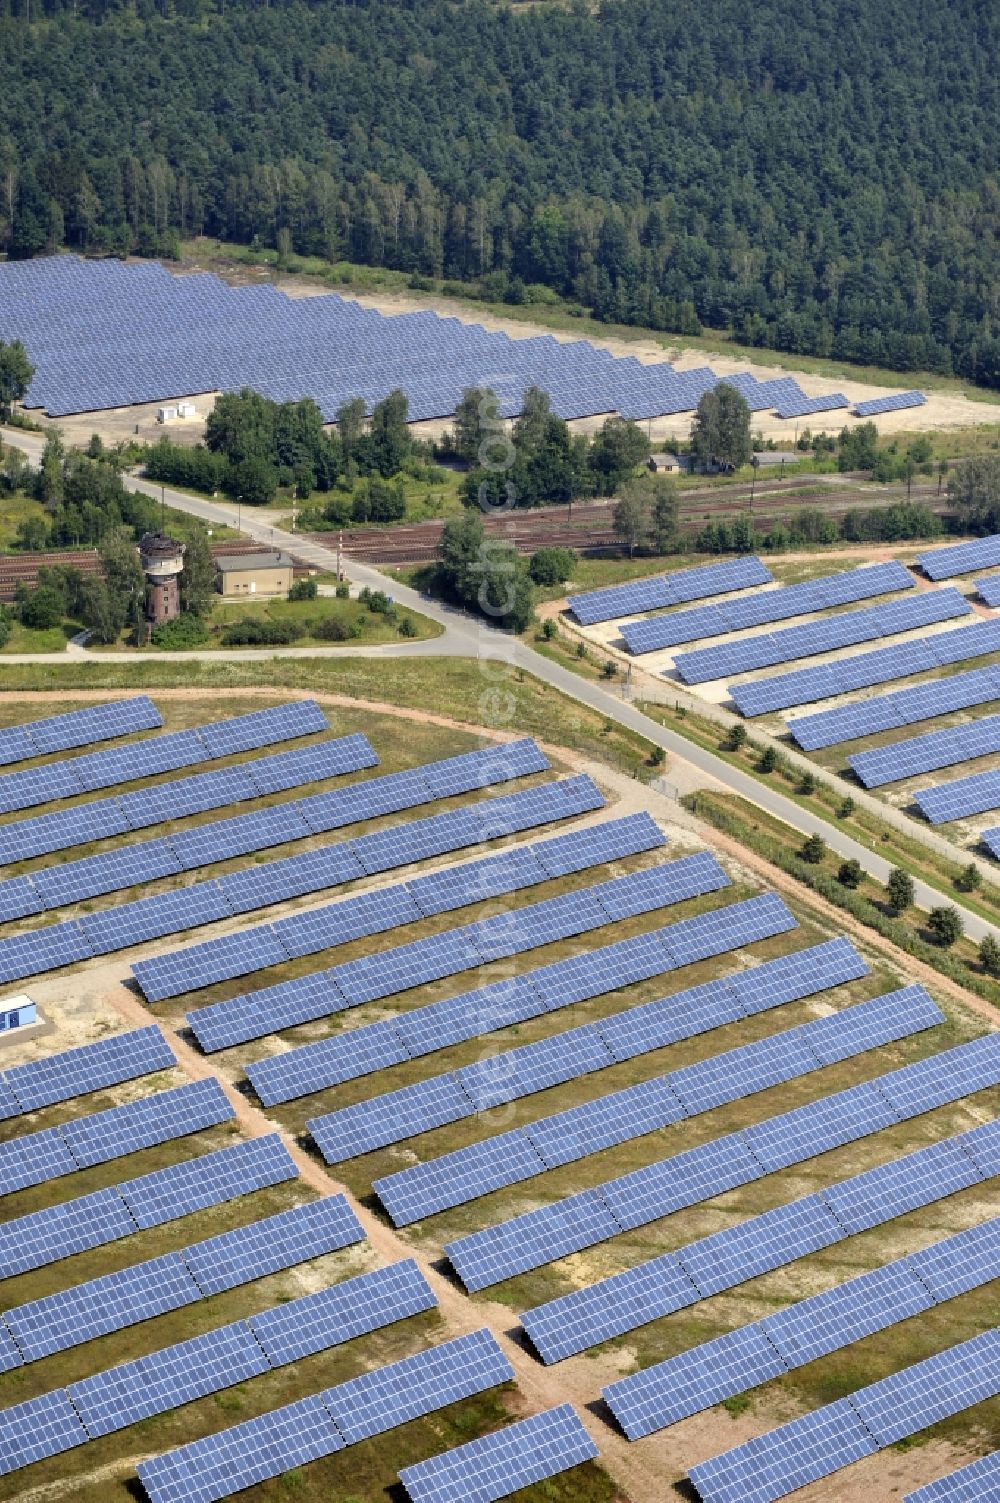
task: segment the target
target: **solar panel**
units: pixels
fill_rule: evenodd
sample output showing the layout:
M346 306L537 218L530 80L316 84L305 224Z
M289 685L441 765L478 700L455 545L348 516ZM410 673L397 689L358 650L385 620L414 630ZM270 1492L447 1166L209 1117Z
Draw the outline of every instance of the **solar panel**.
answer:
M4 1072L4 1082L15 1094L22 1111L27 1112L171 1067L176 1063L172 1048L156 1024L13 1067Z
M690 1468L687 1474L705 1503L770 1503L803 1486L827 1476L879 1449L848 1399L841 1399L785 1424L778 1429Z
M116 1188L110 1187L64 1203L42 1209L8 1221L0 1226L0 1278L6 1278L44 1266L81 1251L108 1244L134 1232L136 1225Z
M987 666L927 681L887 694L852 702L823 711L790 719L787 726L794 738L805 751L818 750L840 742L899 728L952 711L973 707L1000 698L1000 670Z
M697 1303L700 1297L697 1288L674 1255L667 1253L638 1267L525 1312L521 1317L521 1323L545 1363L550 1364L592 1345Z
M474 1115L474 1107L455 1073L435 1077L309 1120L306 1125L327 1163L338 1163L400 1140Z
M165 1412L269 1371L270 1363L246 1323L234 1322L69 1385L66 1392L92 1440L113 1433L141 1420Z
M202 1296L178 1253L170 1253L5 1311L4 1321L25 1360L30 1362L198 1301Z
M547 876L553 878L565 876L593 865L597 860L612 861L637 853L663 847L667 841L651 816L644 812L549 838L533 845L532 851Z
M357 1276L250 1317L248 1323L272 1366L293 1362L408 1317L435 1308L438 1302L414 1260L409 1259Z
M380 954L367 955L334 967L331 974L338 990L351 1006L391 995L483 964L484 955L466 929L431 935Z
M913 1274L930 1293L936 1303L940 1303L976 1288L1000 1274L1000 1221L994 1219L966 1229L943 1241L932 1244L909 1256L906 1261Z
M80 923L73 921L47 926L0 940L0 982L25 979L93 956L93 951Z
M598 1456L598 1450L571 1405L564 1404L462 1445L444 1455L401 1469L400 1479L414 1503L490 1503L526 1486L561 1473Z
M761 560L751 554L730 561L678 571L667 576L658 576L569 597L568 606L581 624L588 625L707 597L773 582L773 577Z
M546 1008L529 977L513 976L487 986L408 1010L391 1019L391 1027L413 1059L453 1044L539 1016ZM357 1038L358 1050L364 1050L363 1040ZM347 1060L340 1060L341 1069L349 1068ZM380 1025L366 1025L362 1033Z
M6 922L43 912L45 905L30 876L20 876L0 882L0 922Z
M373 1187L395 1226L402 1226L540 1173L546 1166L524 1130L516 1129L374 1181ZM309 1129L315 1133L315 1123Z
M187 1021L203 1050L208 1053L307 1021L334 1013L346 1005L326 971L321 971L263 988L258 991L201 1008L188 1014Z
M848 762L865 788L879 787L891 782L949 766L1000 751L1000 714L962 725L955 726L917 738L896 742L848 756Z
M349 1380L323 1392L325 1406L348 1445L388 1431L408 1421L514 1379L515 1373L490 1332L483 1328Z
M333 904L309 910L278 921L273 927L274 933L291 956L299 958L395 928L407 923L419 921L422 916L406 885L400 884L349 897Z
M158 1226L190 1213L234 1199L250 1192L296 1178L298 1171L277 1133L235 1144L121 1183L117 1188L137 1225L143 1230Z
M905 1496L904 1503L992 1503L1000 1493L1000 1451L995 1451Z
M46 815L0 824L0 862L8 863L46 854L77 844L127 833L129 826L119 800L114 797L78 804Z
M190 1245L183 1250L184 1262L204 1295L208 1296L235 1288L275 1272L363 1241L365 1233L344 1195L338 1194L322 1198Z
M991 770L914 792L914 800L921 812L932 825L976 815L1000 807L1000 771Z
M86 914L78 922L92 953L96 955L111 953L153 939L232 917L232 912L218 884L211 881L203 881L97 912Z
M997 1083L1000 1079L1000 1035L986 1034L965 1044L903 1067L879 1078L879 1090L902 1121Z
M378 766L378 758L365 735L355 734L259 758L242 765L261 795L268 795L334 776Z
M218 1081L211 1077L67 1122L59 1129L78 1167L88 1167L231 1120L235 1113Z
M322 732L330 728L326 716L315 700L308 699L279 705L233 718L200 726L198 730L210 757L218 758L252 750L262 746Z
M856 1391L849 1400L881 1449L1000 1392L1000 1330L992 1329Z
M981 598L988 607L995 608L1000 606L1000 576L994 575L975 580L974 584Z
M319 1395L312 1395L136 1465L137 1473L151 1503L211 1503L343 1448L344 1441Z
M603 1396L629 1439L634 1440L715 1405L734 1393L742 1393L786 1372L786 1364L759 1323L724 1333L718 1337L605 1388Z
M91 743L160 727L162 720L152 701L145 695L129 699L111 702L11 726L0 732L0 766L32 757L71 749Z
M869 416L891 411L900 410L925 404L927 399L922 392L914 390L885 397L871 399L856 403L854 410L857 416Z
M164 1000L211 984L215 981L240 976L275 965L286 964L291 956L279 939L274 925L259 925L176 951L138 961L130 967L147 1000L154 1002Z
M858 1085L749 1126L745 1131L746 1142L765 1173L774 1172L834 1147L841 1146L897 1123L898 1117L875 1082L863 1082Z
M765 893L740 903L680 922L661 932L660 937L676 966L689 964L798 927L797 922L782 900L775 893Z
M0 1194L8 1194L16 1190L43 1183L50 1179L74 1172L78 1166L61 1131L51 1127L0 1144Z
M982 1176L970 1157L952 1140L946 1139L920 1150L924 1176L919 1182L915 1182L912 1162L906 1158L892 1161L823 1190L821 1195L847 1233L852 1234L873 1227L926 1203L928 1188L933 1187L938 1198L979 1182Z
M991 536L936 549L918 556L917 563L932 580L947 579L979 569L1000 565L1000 533Z
M933 1307L935 1302L908 1260L901 1259L875 1269L791 1305L760 1322L762 1329L790 1369L806 1364Z
M551 1205L545 1205L496 1226L486 1228L446 1245L445 1252L466 1289L475 1292L513 1276L617 1236L623 1229L598 1190L584 1190Z
M4 1409L2 1432L0 1436L0 1475L8 1475L38 1460L59 1454L85 1442L88 1437L65 1391L57 1390Z
M825 1191L776 1208L744 1222L724 1229L683 1247L676 1255L704 1298L807 1254L817 1251L841 1239L842 1227L826 1203Z

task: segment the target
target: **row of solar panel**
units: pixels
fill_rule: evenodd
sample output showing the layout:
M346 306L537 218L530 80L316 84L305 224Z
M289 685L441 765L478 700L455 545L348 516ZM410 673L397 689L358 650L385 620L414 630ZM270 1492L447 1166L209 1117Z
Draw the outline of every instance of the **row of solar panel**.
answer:
M640 1227L680 1210L903 1121L1000 1079L1000 1050L990 1036L939 1056L934 1066L906 1067L880 1079L880 1085L866 1082L700 1146L456 1240L445 1248L463 1283L473 1292ZM542 1359L552 1362L605 1338L588 1332L587 1311L604 1308L600 1285L595 1292L581 1291L569 1307L560 1305L554 1314L575 1312L580 1317L564 1328L555 1320L538 1332ZM921 1101L915 1092L930 1075L934 1090L928 1102ZM941 1063L958 1071L954 1080L942 1080Z
M357 734L264 756L171 781L148 785L135 791L75 805L51 813L0 824L0 862L11 863L64 850L72 846L145 829L165 821L208 812L348 772L375 766L378 760L365 737Z
M364 1274L102 1372L3 1411L4 1440L0 1445L0 1475L11 1473L31 1463L117 1431L200 1398L436 1307L437 1300L413 1259ZM145 1287L135 1317L140 1320L199 1300L202 1296L195 1281L147 1264L152 1282ZM342 1240L334 1240L333 1247L348 1245Z
M7 922L126 888L143 886L152 881L323 833L329 825L330 791L309 798L295 800L165 836L47 867L0 882L0 922ZM287 761L278 774L284 779L291 775L297 782L316 781L374 765L378 761L364 737L350 738L351 746L333 740L279 756ZM381 798L397 809L396 782L385 788L386 779L375 779L343 790L348 807L362 803L376 812ZM256 782L251 765L231 769L251 788ZM426 803L422 789L416 789L413 796Z
M527 771L542 771L548 764L533 742L518 744L509 761L496 768L487 753L472 753L257 810L142 843L36 871L0 883L0 921L27 916L92 897L315 836L351 823L424 805L439 798L483 786L483 780L523 775ZM371 834L342 845L273 865L232 873L219 880L234 913L260 906L265 894L287 887L291 896L323 887L324 860L331 862L331 871L370 876L387 868L386 845L392 846L392 864L400 865L412 841L420 841L419 825L412 836L405 828ZM365 737L356 737L347 745L333 741L282 756L296 758L296 774L317 779L374 765L378 761Z
M914 799L922 814L933 824L969 817L1000 807L1000 771L992 770L958 779L951 782L919 790L914 795Z
M948 664L968 660L1000 650L1000 621L980 621L975 624L940 633L927 634L924 638L850 656L814 667L736 684L729 685L730 696L740 713L747 717L782 710L913 675Z
M933 550L918 556L918 564L931 579L938 580L947 579L979 569L1000 565L1000 533L990 536Z
M342 1081L345 1057L355 1073L408 1060L412 1057L402 1037L389 1023L373 1038L369 1033L356 1042L358 1030L248 1064L247 1073L260 1100L268 1106L298 1098ZM457 1121L464 1099L468 1114L484 1108L488 1097L497 1105L507 1089L527 1095L530 1082L558 1076L575 1063L582 1069L586 1060L592 1069L610 1061L602 1044L589 1033L566 1037L564 1045L530 1046L531 1054L519 1051L502 1059L494 1055L480 1066L458 1074L458 1089L451 1093ZM713 857L704 852L657 869L658 902L664 907L727 885L729 881ZM654 895L646 873L636 873L633 879L621 878L614 889L620 912L627 913L625 886L641 891L643 904ZM416 1101L407 1097L405 1119L414 1122L420 1111ZM412 1090L434 1092L432 1081ZM546 1011L536 992L536 1012ZM523 986L531 994L530 981Z
M156 1024L0 1070L0 1120L6 1119L171 1067L176 1063L173 1050Z
M219 1083L213 1077L200 1080L0 1143L0 1196L47 1181L231 1120L235 1114Z
M838 938L638 1007L620 1016L623 1022L633 1017L642 1029L634 1047L659 1048L722 1025L750 1017L867 975L868 968L847 940ZM600 1185L594 1193L588 1191L468 1235L448 1245L447 1251L464 1285L472 1292L538 1266L618 1232L640 1209L627 1210L624 1200L617 1204L617 1217ZM713 1152L712 1144L672 1162L700 1184L700 1163ZM637 1201L637 1208L656 1203L653 1188L648 1186ZM737 1154L745 1167L749 1160L746 1154ZM619 1046L621 1058L632 1057Z
M535 823L537 817L558 818L577 811L558 784L497 800L435 816L266 864L237 870L219 879L210 879L0 940L0 980L14 980L240 914L436 854L442 854ZM263 961L253 949L254 931L243 931L217 942L242 955L246 971L291 958L280 945L274 959ZM532 772L547 764L532 743L527 743L523 768ZM216 858L219 852L203 826L190 833L196 842L207 841L208 852ZM426 801L420 774L415 774L416 792L411 785L404 795ZM291 929L311 916L281 921ZM468 781L473 763L452 781ZM401 795L407 775L398 773L397 796ZM317 794L317 800L337 800L340 793ZM379 901L379 894L369 894L355 902ZM287 825L281 833L292 839Z
M76 1253L96 1248L241 1196L295 1178L298 1172L277 1133L232 1145L4 1222L0 1227L0 1278L6 1278L57 1262Z
M0 1318L0 1366L4 1370L30 1363L290 1267L364 1240L365 1233L344 1196L338 1194L301 1206L17 1306L8 1307ZM310 1323L307 1312L316 1310L300 1301L284 1307L290 1317L285 1331ZM258 1338L271 1356L268 1341Z
M534 1345L552 1361L629 1332L821 1250L967 1188L983 1184L1000 1173L1000 1139L995 1121L954 1136L946 1138L718 1231L522 1314L521 1321ZM670 1385L662 1392L654 1369L647 1386L633 1381L621 1403L619 1417L631 1439L658 1427L650 1406L656 1393L666 1406L672 1402Z
M3 775L0 779L0 813L9 813L116 785L327 730L328 721L316 701L302 700L199 727L164 734L104 750Z
M639 654L763 625L792 617L914 587L913 578L900 563L890 562L846 571L711 605L626 623L622 626L622 634L630 653Z
M1000 1394L1000 1329L994 1328L889 1376L690 1469L689 1476L705 1503L772 1503L812 1481L832 1475L857 1460L872 1455L970 1407Z
M1000 697L1000 667L987 666L920 683L912 687L842 705L823 711L790 719L787 723L791 735L803 750L814 751L846 741L905 727L936 716L984 704Z
M466 970L606 926L626 916L636 916L678 900L670 866L640 871L579 891L548 899L346 963L330 969L213 1005L205 1019L200 1012L190 1015L216 1048L308 1021ZM644 818L625 831L610 828L607 836L595 829L591 840L575 839L570 843L574 872L612 859L616 849L625 854L633 841L649 842L639 849L663 843ZM408 892L386 889L395 904L394 923L381 922L384 930L406 921ZM702 859L696 871L703 891L713 890L719 880ZM458 907L468 900L468 894L452 890L449 906ZM329 947L327 922L324 926L312 950ZM684 882L682 895L690 895Z
M581 624L588 625L633 614L681 604L693 600L773 582L773 576L760 559L751 554L716 564L701 566L568 597L568 606Z
M33 758L131 734L138 731L162 727L162 720L155 706L147 696L138 696L130 699L89 706L83 709L14 725L0 729L0 767Z
M996 1496L1000 1496L1000 1451L995 1451L904 1497L904 1503L995 1503Z
M977 1288L1000 1276L1000 1220L993 1219L801 1300L772 1315L729 1332L609 1386L604 1396L629 1437L635 1438L674 1423L865 1338Z
M581 1159L610 1146L626 1142L774 1086L944 1021L941 1013L921 987L913 987L810 1022L593 1100L375 1180L372 1187L395 1225L402 1226ZM327 1157L326 1123L321 1119L306 1124ZM331 1148L343 1147L334 1136Z
M800 401L783 403L776 408L776 416L783 419L797 418L850 406L848 399L842 392L811 398L803 397Z
M1000 826L996 826L983 831L980 836L980 840L985 847L995 858L1000 859Z
M865 788L878 787L891 782L953 765L1000 751L1000 713L961 725L957 725L913 739L896 742L851 755L847 761Z
M1000 606L1000 575L995 575L979 579L974 582L979 595L987 606L994 608Z
M747 1017L729 987L710 984L682 995L683 1007L671 996L502 1054L491 1054L478 1062L313 1119L320 1129L323 1155L327 1162L340 1162L551 1087ZM261 1070L251 1064L247 1071L256 1088ZM690 1089L698 1090L697 1074Z
M987 1035L821 1099L642 1168L560 1202L464 1237L446 1249L466 1287L476 1290L644 1225L763 1177L900 1124L1000 1082L1000 1047L997 1034ZM621 1303L620 1294L633 1286L626 1272L527 1312L526 1319L544 1362L555 1362L643 1324L636 1303ZM669 1261L653 1260L637 1275L641 1286L656 1285L663 1269L675 1269ZM857 1190L857 1181L848 1181L838 1205ZM656 1318L657 1306L649 1305L647 1321ZM548 1234L553 1234L552 1250L545 1245Z
M870 399L856 403L854 411L857 416L865 417L915 407L926 403L927 398L921 391L914 390L883 397Z
M151 1503L211 1503L376 1435L512 1380L515 1373L491 1333L484 1328L458 1337L262 1415L139 1464L136 1470Z
M677 655L672 666L684 683L695 684L755 670L899 634L972 613L971 607L959 591L951 586L870 608L846 612L774 633L766 633Z

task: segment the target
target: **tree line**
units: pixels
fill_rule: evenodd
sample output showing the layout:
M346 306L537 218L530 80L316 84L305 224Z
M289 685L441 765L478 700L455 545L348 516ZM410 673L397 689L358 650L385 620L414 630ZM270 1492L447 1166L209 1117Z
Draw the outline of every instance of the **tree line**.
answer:
M88 253L172 254L180 237L207 234L253 246L399 269L414 280L445 279L511 304L557 296L601 319L693 334L703 325L732 332L744 343L1000 384L995 278L997 217L996 122L1000 115L1000 12L990 0L816 0L805 10L792 0L625 0L512 7L446 0L275 0L0 0L0 248L28 257L65 244Z

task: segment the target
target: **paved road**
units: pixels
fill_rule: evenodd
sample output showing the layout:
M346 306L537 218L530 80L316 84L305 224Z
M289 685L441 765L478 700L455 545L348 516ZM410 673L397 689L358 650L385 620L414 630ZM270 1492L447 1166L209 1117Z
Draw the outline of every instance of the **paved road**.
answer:
M575 700L630 729L734 791L803 834L819 833L841 858L856 860L879 881L886 881L892 864L833 824L808 811L778 791L658 723L600 683L591 682L477 618L433 601L368 565L344 559L341 569L354 584L387 591L401 604L441 624L444 634L430 642L351 650L369 655L445 655L474 657L486 664L493 659L521 668ZM310 539L298 538L243 508L240 518L241 531L265 545L288 549L325 572L337 569L336 553ZM854 802L928 848L955 861L956 849L931 830L852 787ZM166 488L165 503L214 525L236 525L236 508L230 504L206 500ZM737 718L690 696L672 684L668 694L727 728ZM1000 941L1000 930L951 899L963 918L966 933L977 941L989 933ZM839 779L780 745L782 756L844 793L848 790ZM926 909L942 904L942 892L918 880L915 884L917 905ZM29 452L40 453L38 436L5 429L3 436ZM276 654L239 650L231 654L236 660L284 656L297 650L282 649ZM137 662L135 654L105 653L93 655L114 662ZM129 475L124 480L129 489L151 491L150 483ZM985 879L997 885L997 873L983 862L976 861ZM161 654L187 660L196 655L218 662L219 652L204 654ZM24 656L21 661L52 662L51 655ZM317 649L299 649L296 655L316 657ZM754 731L755 739L765 743L771 738Z

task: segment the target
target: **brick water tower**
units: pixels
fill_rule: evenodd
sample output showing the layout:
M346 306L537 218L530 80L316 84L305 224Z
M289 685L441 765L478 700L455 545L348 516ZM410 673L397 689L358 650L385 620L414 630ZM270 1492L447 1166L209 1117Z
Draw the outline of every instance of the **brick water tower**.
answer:
M144 534L139 545L140 559L146 578L146 591L145 614L147 620L153 627L172 620L180 614L179 576L182 571L185 545L160 532Z

